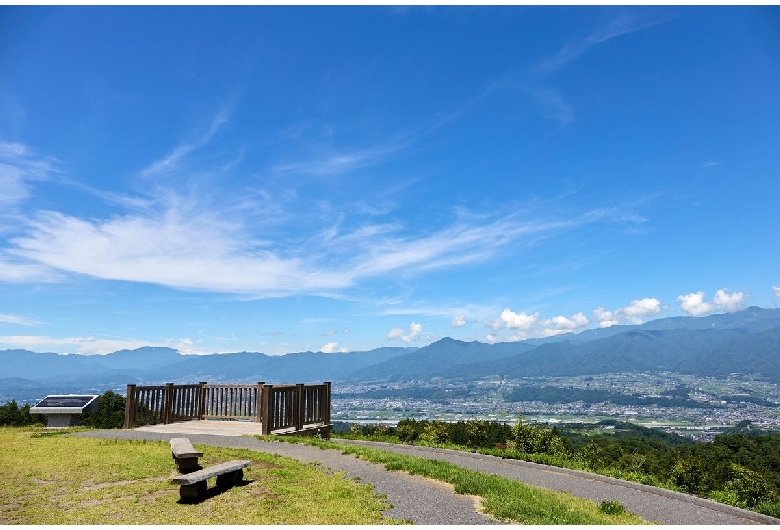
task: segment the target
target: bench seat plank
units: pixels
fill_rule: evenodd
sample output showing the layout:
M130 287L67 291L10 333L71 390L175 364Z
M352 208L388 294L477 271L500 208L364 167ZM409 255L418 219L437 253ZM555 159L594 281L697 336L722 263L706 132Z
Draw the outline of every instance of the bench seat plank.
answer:
M170 481L174 484L185 485L191 485L208 479L217 476L237 471L249 466L252 462L245 460L235 460L215 465L198 471L175 477Z
M188 438L172 438L170 441L171 450L173 454L174 458L196 458L203 457L203 453L194 448Z

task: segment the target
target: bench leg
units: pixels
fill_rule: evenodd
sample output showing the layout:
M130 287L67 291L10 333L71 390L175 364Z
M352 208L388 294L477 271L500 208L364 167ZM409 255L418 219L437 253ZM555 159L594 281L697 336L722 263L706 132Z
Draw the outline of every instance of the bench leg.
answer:
M235 485L240 482L243 478L243 470L239 468L239 470L217 476L217 487L231 487Z
M193 457L191 458L181 458L175 459L178 471L182 474L185 474L202 469L198 462L198 457Z
M202 481L197 483L189 485L184 485L184 484L180 486L180 496L181 500L186 501L196 501L206 495L207 489L207 481Z

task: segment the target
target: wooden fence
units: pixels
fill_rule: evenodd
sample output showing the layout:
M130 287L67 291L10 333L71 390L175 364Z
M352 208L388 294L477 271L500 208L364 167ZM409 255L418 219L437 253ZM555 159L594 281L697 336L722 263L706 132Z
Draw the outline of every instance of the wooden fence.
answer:
M180 421L213 419L218 420L245 420L261 422L262 434L303 431L312 428L330 426L330 399L331 383L314 384L268 385L263 382L256 384L210 384L202 381L198 384L184 385L169 384L158 386L144 386L128 385L127 390L124 429L145 425L167 424Z

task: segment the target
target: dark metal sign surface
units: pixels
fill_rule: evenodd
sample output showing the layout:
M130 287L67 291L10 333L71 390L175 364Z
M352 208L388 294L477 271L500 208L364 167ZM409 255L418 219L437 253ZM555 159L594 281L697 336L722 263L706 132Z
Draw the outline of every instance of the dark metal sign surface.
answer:
M75 395L71 396L49 396L45 398L34 407L41 408L66 407L79 408L83 408L96 397L93 395Z

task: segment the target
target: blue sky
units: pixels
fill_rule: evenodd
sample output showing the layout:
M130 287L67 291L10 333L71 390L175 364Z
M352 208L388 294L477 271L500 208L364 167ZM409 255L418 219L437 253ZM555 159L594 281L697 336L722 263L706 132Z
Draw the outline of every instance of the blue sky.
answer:
M170 8L148 7L0 7L0 347L71 353L103 353L146 345L167 345L188 353L233 352L357 351L383 346L423 346L442 337L490 342L516 340L665 317L733 311L752 305L777 308L780 297L780 10L776 7L668 7L340 7Z

